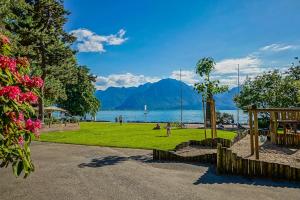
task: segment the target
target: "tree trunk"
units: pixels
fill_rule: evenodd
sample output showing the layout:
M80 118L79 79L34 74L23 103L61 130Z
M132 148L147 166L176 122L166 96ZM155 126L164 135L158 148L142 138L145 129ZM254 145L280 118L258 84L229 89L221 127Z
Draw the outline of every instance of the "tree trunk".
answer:
M203 97L202 99L202 105L203 117L204 121L203 119L204 125L204 127L205 139L207 138L206 128L207 130L206 121L206 117L205 102Z
M44 123L44 86L42 86L40 92L40 96L38 105L39 111L39 116L38 116L42 123Z
M207 128L210 128L211 126L211 99L212 98L208 97L206 103L206 124Z

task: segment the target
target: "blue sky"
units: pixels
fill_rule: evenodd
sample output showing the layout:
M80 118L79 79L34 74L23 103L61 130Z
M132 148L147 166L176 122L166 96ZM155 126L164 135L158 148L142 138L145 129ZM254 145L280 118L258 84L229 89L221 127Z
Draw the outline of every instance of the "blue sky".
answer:
M240 64L242 80L247 76L254 76L265 70L276 68L283 69L292 64L294 56L300 56L300 17L299 13L300 1L296 0L253 0L249 1L243 0L225 1L209 0L205 1L197 0L163 0L158 1L152 0L116 0L112 1L92 0L65 0L65 6L71 13L65 29L77 36L78 40L74 46L79 52L77 56L80 64L89 66L92 72L98 76L97 86L100 90L112 86L135 86L147 82L153 82L166 77L178 78L178 69L183 68L183 80L190 85L198 80L194 73L195 64L198 59L207 56L213 57L217 63L214 77L220 79L222 83L232 86L236 85L236 72L237 64Z

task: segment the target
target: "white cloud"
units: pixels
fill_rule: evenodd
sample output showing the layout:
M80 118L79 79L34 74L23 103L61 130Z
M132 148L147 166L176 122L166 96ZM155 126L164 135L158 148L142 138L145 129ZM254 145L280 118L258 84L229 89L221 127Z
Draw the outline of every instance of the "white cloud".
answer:
M248 56L240 58L236 58L226 59L216 62L216 70L214 74L213 78L218 79L222 85L229 85L229 87L237 86L237 74L238 67L239 65L240 73L240 83L243 83L246 78L246 76L252 77L266 70L266 68L262 68L261 65L262 65L262 61L258 58L257 57L248 55Z
M87 29L79 29L69 32L76 37L77 37L77 49L81 52L101 52L99 53L105 52L105 50L104 46L109 45L120 45L124 43L128 38L124 37L126 32L124 29L120 29L117 34L105 35L98 35L95 33Z
M216 71L216 73L221 74L228 74L237 73L237 72L238 64L241 72L249 74L250 73L258 73L262 71L262 70L260 67L261 63L262 63L260 59L256 57L249 56L245 56L247 57L237 58L225 59L218 62L216 62L216 67L215 65Z
M181 73L181 80L189 85L194 85L192 84L196 83L197 79L196 80L197 76L194 71L190 70L182 70ZM177 79L175 80L180 80L180 70L177 70L172 72L170 78Z
M289 50L296 49L299 47L295 45L291 45L279 44L273 43L275 44L271 44L263 47L258 50L262 51L277 52Z
M124 74L113 74L106 76L98 76L96 80L96 88L99 90L104 90L108 88L109 87L127 87L138 86L142 84L144 84L148 82L156 82L160 80L162 78L146 76L142 75L135 75L130 73L126 73Z

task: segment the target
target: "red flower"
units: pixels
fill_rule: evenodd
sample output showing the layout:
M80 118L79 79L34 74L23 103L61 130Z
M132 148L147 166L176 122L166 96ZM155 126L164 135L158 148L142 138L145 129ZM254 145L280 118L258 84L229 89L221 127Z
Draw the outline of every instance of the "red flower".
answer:
M22 84L28 87L31 87L32 86L32 82L29 76L28 75L24 75L22 78Z
M32 77L32 79L33 87L40 88L43 86L44 82L41 77Z
M33 87L40 88L42 87L44 83L42 79L39 77L33 77L30 79L31 78L27 75L23 76L22 80L22 84L23 84L28 87Z
M4 35L0 35L2 44L9 44L10 42L9 38L8 37Z
M28 119L27 121L26 119L25 128L25 129L33 133L35 133L33 134L37 137L39 137L39 134L38 129L42 128L41 127L41 121L37 119L37 120Z
M0 91L0 96L5 96L12 100L18 99L16 98L20 95L21 91L19 87L17 86L4 86Z
M18 144L23 147L24 143L24 139L23 136L19 136L18 139Z
M33 104L37 103L38 99L38 98L35 93L34 93L30 91L29 92L21 93L19 98L20 102L27 102Z
M16 70L16 60L12 58L10 58L6 56L0 56L0 68L4 69L7 68L12 72L15 72Z

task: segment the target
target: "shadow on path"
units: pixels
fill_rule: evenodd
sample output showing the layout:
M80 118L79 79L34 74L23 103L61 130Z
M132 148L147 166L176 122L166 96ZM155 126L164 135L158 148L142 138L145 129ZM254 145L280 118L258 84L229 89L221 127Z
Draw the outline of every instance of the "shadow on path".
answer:
M141 162L149 162L147 163L153 162L152 159L152 154L147 154L145 155L139 155L126 157L118 156L109 156L96 158L90 159L92 160L88 163L82 163L78 165L79 168L90 167L94 168L108 166L119 164L125 161L132 160L138 161Z
M274 181L269 179L252 178L248 178L239 176L229 175L217 175L214 167L210 166L206 172L202 175L201 175L197 181L193 183L194 185L207 184L242 184L258 186L280 187L295 188L300 188L300 183L283 181L279 180Z

